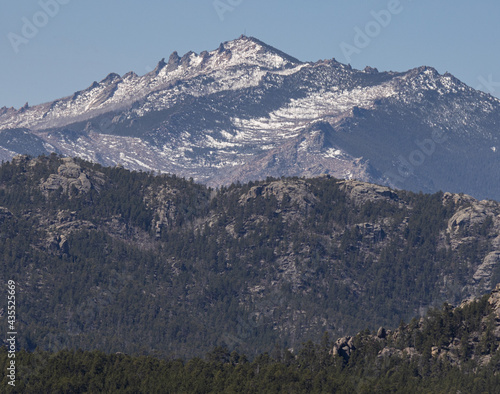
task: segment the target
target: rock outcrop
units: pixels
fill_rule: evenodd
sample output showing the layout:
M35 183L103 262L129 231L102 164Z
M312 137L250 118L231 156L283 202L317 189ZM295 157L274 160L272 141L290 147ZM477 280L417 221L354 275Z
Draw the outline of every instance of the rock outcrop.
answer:
M400 200L397 191L393 190L388 187L352 180L339 181L340 189L347 193L350 198L358 204L361 205L367 201L390 200L396 202Z
M62 159L63 163L59 167L56 174L51 174L40 186L43 193L47 195L51 192L61 189L63 193L67 193L71 196L72 193L80 194L89 192L93 185L89 178L87 173L71 158L66 158ZM102 184L102 177L100 183L98 180L97 184Z
M78 231L83 231L96 230L97 226L92 222L85 220L77 220L77 211L60 210L57 213L55 218L45 220L44 223L47 227L46 231L47 233L47 243L48 249L57 250L66 253L68 249L68 239L71 234Z
M308 206L314 205L316 199L312 192L309 189L305 181L301 180L295 180L291 182L287 180L278 180L262 185L254 186L246 193L240 197L239 202L242 205L259 196L263 196L267 198L274 196L279 203L284 201L291 202L297 206L300 210L304 210Z
M471 319L478 318L474 314L479 309L475 305L475 312L467 312L457 313L452 321L445 322L441 320L439 324L451 324L451 328L447 326L441 329L447 332L463 333L462 337L455 337L441 338L427 348L427 351L416 350L423 345L407 346L403 344L413 339L419 337L424 338L424 333L432 323L432 316L420 319L417 323L401 326L395 331L386 330L381 326L375 335L359 334L355 337L344 337L337 339L332 348L332 354L341 356L347 361L359 349L362 353L366 344L372 348L379 347L377 359L380 364L394 357L411 359L418 358L431 358L437 360L446 361L454 365L460 366L465 360L471 360L479 366L486 366L491 360L493 355L500 350L500 283L489 295L487 299L488 308L482 310L482 315L475 331L470 332L470 327L475 325ZM479 299L465 301L454 310L447 309L448 318L457 310L466 308L473 303L482 303ZM441 332L437 329L432 335L441 336ZM467 327L460 331L460 326ZM360 345L354 346L355 341ZM430 335L428 330L425 335ZM464 320L459 320L460 316Z
M473 270L473 274L464 290L464 294L468 293L468 297L476 297L491 290L494 285L491 280L494 271L500 268L500 207L497 202L484 200L478 201L468 195L444 193L443 198L443 205L451 202L456 205L458 209L448 221L446 232L447 246L453 250L458 250L478 243L483 245L478 254L468 261Z
M356 348L354 345L354 338L350 336L345 336L347 337L338 338L333 347L333 354L337 354L342 357L346 360L348 360L351 355Z

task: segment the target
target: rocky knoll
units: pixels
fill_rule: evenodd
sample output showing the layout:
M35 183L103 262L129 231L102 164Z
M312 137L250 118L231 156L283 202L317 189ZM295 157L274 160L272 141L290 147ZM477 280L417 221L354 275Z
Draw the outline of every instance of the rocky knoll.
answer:
M73 158L63 158L62 163L58 168L56 173L51 175L41 183L40 188L46 194L61 188L64 193L71 193L72 190L75 190L77 194L89 192L92 187L98 189L104 182L103 175L94 172L92 182L89 178L88 174L84 171L80 165L75 162Z
M445 304L442 310L434 310L425 317L414 319L408 324L401 324L397 330L390 330L380 327L376 334L359 334L355 337L348 336L337 339L333 346L332 353L338 355L348 361L356 351L364 351L369 345L377 349L377 363L388 363L391 358L395 357L412 360L422 358L431 358L442 361L446 361L454 365L460 365L471 360L476 366L485 366L492 361L493 356L498 356L500 349L500 283L491 293L481 298L467 301L455 308Z
M398 202L399 198L397 192L388 187L352 180L339 181L340 188L357 204L361 205L368 201L374 202L379 200L392 201Z

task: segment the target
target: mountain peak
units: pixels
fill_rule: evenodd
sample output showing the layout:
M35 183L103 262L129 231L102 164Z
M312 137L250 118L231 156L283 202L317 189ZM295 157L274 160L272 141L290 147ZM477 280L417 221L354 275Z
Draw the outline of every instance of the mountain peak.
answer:
M180 57L176 50L171 54L167 64L163 58L152 73L156 75L162 74L164 76L175 70L185 77L190 74L195 76L200 72L209 72L233 67L250 66L256 66L263 69L272 70L288 69L303 64L299 60L253 37L249 37L242 35L234 40L221 43L218 48L209 52L205 51L199 54L190 51Z
M114 82L121 80L121 76L115 73L109 73L105 78L101 80L101 83L106 84Z
M158 63L156 67L153 71L156 75L165 67L167 63L165 63L165 58L162 58ZM175 51L174 53L176 53ZM171 56L172 58L172 55Z
M233 53L246 57L247 59L254 58L260 58L270 61L274 59L274 68L289 67L303 63L301 61L265 43L254 37L248 37L242 34L240 37L234 40L222 43L219 49L219 51L222 46L226 51L229 50ZM266 62L265 66L272 65L272 61L271 64Z

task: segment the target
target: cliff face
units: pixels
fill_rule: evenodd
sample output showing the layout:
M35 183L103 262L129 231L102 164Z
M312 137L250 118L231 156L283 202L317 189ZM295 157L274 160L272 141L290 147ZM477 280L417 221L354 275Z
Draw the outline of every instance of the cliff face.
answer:
M69 346L131 352L155 349L163 354L183 356L197 355L223 344L250 354L266 351L276 343L295 348L307 339L317 339L325 330L335 337L350 335L367 327L396 327L400 320L424 315L425 311L446 301L455 305L490 291L500 280L499 254L500 205L493 201L478 201L469 196L446 193L430 195L417 194L357 181L337 180L328 176L310 179L282 178L234 185L216 190L173 176L128 171L120 167L108 168L82 161L53 155L39 158L18 157L0 167L0 250L5 258L0 280L14 278L19 284L21 301L26 307L20 342L29 349L38 346L53 349ZM338 349L350 346L347 339Z

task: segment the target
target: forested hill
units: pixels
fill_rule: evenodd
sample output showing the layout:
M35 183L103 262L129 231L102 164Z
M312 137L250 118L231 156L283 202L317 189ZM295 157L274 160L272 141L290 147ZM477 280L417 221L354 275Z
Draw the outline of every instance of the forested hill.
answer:
M466 195L439 193L432 195L417 194L354 181L341 181L327 176L311 179L288 178L272 179L214 190L176 176L134 172L117 167L109 168L79 160L52 155L35 158L20 156L0 167L0 280L17 282L18 343L29 351L36 348L56 351L65 348L97 349L107 352L156 354L171 357L190 357L204 354L219 345L252 356L279 347L297 349L305 340L320 338L325 331L335 338L384 325L390 328L445 302L458 305L463 299L489 292L500 280L500 205L492 201L479 202Z

